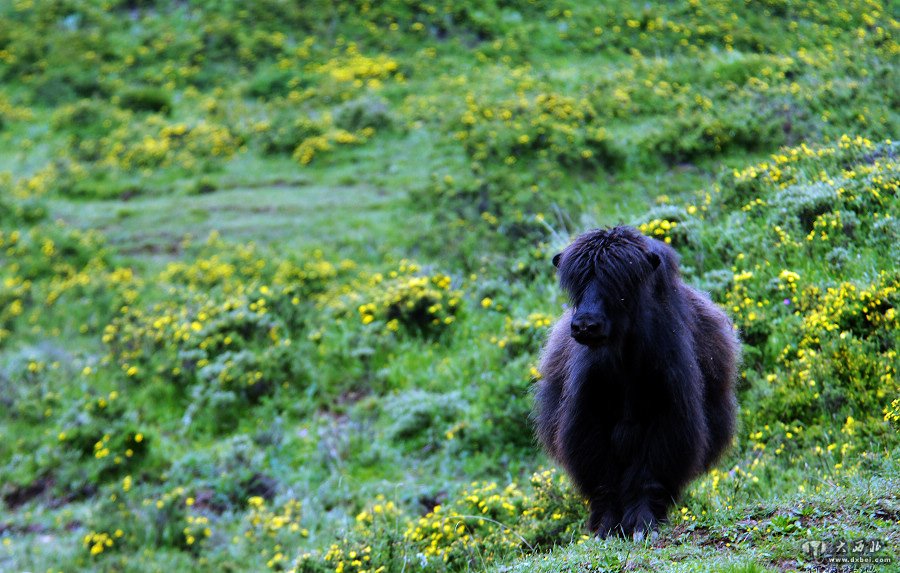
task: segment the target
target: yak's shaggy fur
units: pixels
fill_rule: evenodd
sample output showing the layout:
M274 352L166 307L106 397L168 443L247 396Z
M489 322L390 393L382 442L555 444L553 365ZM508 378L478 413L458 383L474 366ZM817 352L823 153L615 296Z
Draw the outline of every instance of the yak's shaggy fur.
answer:
M612 532L640 536L656 527L690 481L712 466L731 442L735 427L736 405L733 389L741 348L729 318L704 295L685 284L680 277L677 254L668 244L648 238L629 226L586 232L554 258L561 287L569 296L571 304L553 328L543 351L540 367L542 376L536 386L534 415L538 438L549 454L567 470L576 486L590 501L589 529L604 537Z

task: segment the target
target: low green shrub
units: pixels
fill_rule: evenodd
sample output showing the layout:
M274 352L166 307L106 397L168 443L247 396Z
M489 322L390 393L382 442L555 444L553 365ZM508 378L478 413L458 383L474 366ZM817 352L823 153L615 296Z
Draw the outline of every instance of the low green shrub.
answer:
M159 113L167 116L173 109L172 97L169 92L161 88L144 86L142 87L131 87L123 91L118 97L118 103L120 107L138 112L146 112Z
M334 109L333 114L335 126L350 132L356 132L368 128L380 131L391 129L396 122L391 112L389 103L381 97L365 96L344 103Z

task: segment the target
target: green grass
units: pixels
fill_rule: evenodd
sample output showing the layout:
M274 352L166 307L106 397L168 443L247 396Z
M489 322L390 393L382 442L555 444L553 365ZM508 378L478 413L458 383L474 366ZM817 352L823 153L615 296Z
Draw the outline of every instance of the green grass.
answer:
M837 547L852 540L874 540L892 547L883 555L893 560L891 564L876 564L876 570L897 571L897 531L885 523L895 519L898 508L897 485L890 467L894 462L887 462L884 475L829 482L817 493L796 493L745 501L714 517L701 516L698 522L675 523L662 529L657 539L640 542L590 539L579 544L558 548L547 554L526 558L508 566L497 567L495 571L579 571L593 567L600 571L766 571L803 570L816 566L817 561L802 547L806 541L823 541L829 546L824 559L838 556Z
M147 254L176 258L185 235L203 238L215 230L227 240L238 242L257 241L268 244L275 243L298 252L307 251L325 244L342 252L378 257L370 238L381 230L389 233L398 214L397 201L382 190L365 185L325 186L277 181L273 183L262 182L258 188L229 189L191 199L187 210L184 198L162 197L137 198L126 203L115 201L84 202L77 205L62 203L51 205L53 215L74 226L100 230L109 238L111 245L124 254L136 255ZM322 240L325 233L331 234L326 241Z
M398 251L396 244L403 244L402 233L398 233L398 220L408 229L420 229L427 221L427 213L411 213L406 207L404 189L414 186L417 177L425 178L423 168L442 159L424 133L416 133L375 148L353 150L344 154L339 163L319 167L311 173L299 175L294 161L241 156L215 178L214 192L196 195L141 195L125 200L84 200L76 203L60 200L50 202L51 215L74 227L101 231L120 253L164 260L177 258L185 235L202 239L215 231L226 240L238 242L254 241L299 253L327 247L330 259L339 254L355 260L378 261Z

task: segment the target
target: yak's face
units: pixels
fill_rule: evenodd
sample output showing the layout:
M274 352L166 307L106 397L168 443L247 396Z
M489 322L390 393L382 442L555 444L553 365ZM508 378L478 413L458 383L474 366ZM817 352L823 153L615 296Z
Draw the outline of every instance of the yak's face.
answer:
M650 240L631 227L618 227L606 230L594 230L580 236L552 260L557 269L561 286L568 295L572 306L571 335L578 343L592 347L616 344L629 331L641 300L648 288L649 278L659 265L661 259L651 248Z
M609 343L614 333L618 335L627 330L629 325L628 314L625 310L626 300L613 300L605 295L598 280L590 280L573 304L572 318L570 323L571 335L575 340L581 344L589 346L599 346Z

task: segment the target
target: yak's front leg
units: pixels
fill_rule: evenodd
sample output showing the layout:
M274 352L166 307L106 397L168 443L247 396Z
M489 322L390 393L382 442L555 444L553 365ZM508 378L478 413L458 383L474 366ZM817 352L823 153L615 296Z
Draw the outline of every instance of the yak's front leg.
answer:
M604 492L590 497L590 506L591 510L588 522L588 528L590 532L601 538L605 538L614 533L621 521L621 511L617 502L609 492Z
M636 541L641 540L647 535L655 532L660 522L665 521L668 507L672 504L672 497L665 486L648 475L637 476L638 483L630 484L632 490L626 494L626 499L621 523L622 533L627 536L632 536Z
M691 478L699 472L705 447L705 429L702 418L688 422L674 419L678 414L673 412L660 418L648 428L641 441L642 445L638 449L639 453L623 473L621 481L621 496L623 503L622 530L624 534L641 538L655 530L660 522L665 521L668 509L676 502L676 498Z

